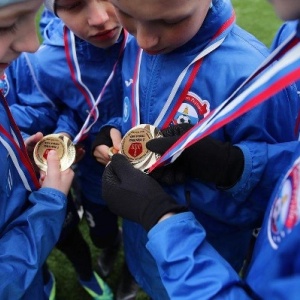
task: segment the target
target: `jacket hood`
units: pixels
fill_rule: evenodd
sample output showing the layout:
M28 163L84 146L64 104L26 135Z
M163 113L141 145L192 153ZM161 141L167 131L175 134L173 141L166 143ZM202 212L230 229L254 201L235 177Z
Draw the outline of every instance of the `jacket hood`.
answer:
M64 24L62 20L58 18L53 18L47 25L45 29L44 28L43 40L43 44L45 45L60 46L64 46L63 36Z

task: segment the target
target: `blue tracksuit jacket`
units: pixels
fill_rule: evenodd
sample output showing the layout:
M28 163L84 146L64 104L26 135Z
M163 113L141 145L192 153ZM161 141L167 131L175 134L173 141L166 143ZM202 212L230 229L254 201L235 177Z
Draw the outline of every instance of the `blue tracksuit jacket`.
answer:
M270 48L271 50L272 51L280 45L294 32L295 32L297 27L298 21L289 21L284 23L283 23L279 29L278 30L273 40Z
M15 148L8 142L8 138L4 135L2 129L10 133L12 125L5 112L1 99L0 106L1 129L0 136L0 163L1 167L0 186L0 196L1 200L0 213L0 299L44 299L43 290L43 281L41 271L41 267L58 240L63 222L65 217L66 205L66 198L64 194L56 190L48 188L43 188L30 192L26 189L19 173L21 162L17 163L16 158L18 155ZM11 133L11 139L15 138Z
M274 185L282 171L282 165L277 164L275 169L266 168L267 162L277 162L277 157L283 151L281 143L296 140L295 127L299 106L299 102L294 85L212 134L213 137L222 141L228 141L242 149L245 158L244 171L239 183L227 190L220 190L213 185L190 179L185 184L165 188L178 202L186 204L207 231L207 240L238 270L241 266L245 257L253 228L260 226L267 204L267 200L272 192ZM240 28L234 23L215 40L225 38L221 45L204 58L199 70L182 104L178 107L172 103L168 107L165 115L161 122L157 120L181 71L209 44L212 38L221 27L232 15L233 8L228 0L215 0L200 30L189 42L170 53L153 56L143 52L139 73L139 93L140 123L154 124L160 127L185 120L195 123L205 117L207 113L215 108L232 94L240 85L262 62L269 54L268 49L254 37ZM164 299L166 296L161 285L155 262L145 247L147 240L147 235L140 225L125 220L124 227L126 257L129 267L142 287L155 299ZM123 135L132 125L131 121L133 113L130 107L135 86L134 75L139 48L134 40L128 45L125 51L122 70L124 78L124 94ZM190 73L188 72L182 83L184 86Z
M16 81L20 82L22 93L18 93L18 86L15 95L12 91L10 101L12 112L21 130L29 134L36 131L36 127L45 133L56 132L66 132L73 138L77 135L87 117L91 107L72 80L71 73L67 63L63 36L64 24L60 19L54 18L47 26L44 31L44 42L36 53L23 55L14 66L14 70L10 70L10 78L17 77ZM87 200L104 205L101 195L101 178L104 168L101 164L97 163L91 154L91 144L95 136L104 125L111 125L120 129L122 110L122 98L121 63L118 63L113 79L106 89L101 101L98 106L99 118L90 131L86 139L82 141L86 151L86 155L78 164L79 177L81 181L82 191ZM78 63L81 73L81 79L95 99L97 99L119 56L123 38L123 33L118 42L114 45L107 49L101 49L75 37L75 44ZM28 73L32 71L27 77L29 82L18 80L20 74Z
M300 171L300 146L298 141L285 144L287 150L285 154L278 159L278 163L282 158L287 167L278 183L275 187L267 208L263 224L256 242L252 259L245 280L242 280L239 276L231 267L215 250L207 241L205 229L203 227L191 212L176 215L156 225L149 231L147 247L156 262L164 285L171 299L189 299L193 300L216 299L222 300L227 299L238 300L249 299L281 299L298 300L300 293L300 255L299 251L300 241L300 183L299 179Z
M298 21L287 21L289 22L285 22L279 29L276 34L274 38L271 46L270 49L272 51L280 45L295 31L297 27ZM300 87L300 83L298 80L296 83L296 84L298 92L299 95Z

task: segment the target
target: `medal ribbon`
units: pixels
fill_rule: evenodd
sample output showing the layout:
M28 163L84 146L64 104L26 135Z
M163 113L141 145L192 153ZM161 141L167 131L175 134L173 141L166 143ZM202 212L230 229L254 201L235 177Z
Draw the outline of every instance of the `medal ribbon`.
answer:
M185 148L189 147L202 138L210 134L253 108L280 91L288 85L300 79L300 39L293 34L287 41L274 51L254 73L247 78L237 90L226 100L213 111L205 118L198 123L181 137L149 170L149 173L158 167L175 161ZM263 74L257 80L252 82L242 93L237 96L236 95L244 86L261 73ZM270 68L266 70L269 65Z
M34 191L41 187L35 173L34 169L28 156L26 148L19 130L12 116L7 103L3 96L1 94L0 97L2 104L5 109L11 125L11 134L0 124L0 141L7 150L18 172L26 190L30 191Z
M86 100L86 101L91 110L93 106L94 101L95 102L94 98L92 94L88 88L83 82L81 78L81 73L77 57L75 40L75 36L65 25L64 30L64 40L66 57L69 68L70 69L71 77L75 85L82 94ZM96 120L98 112L96 108L93 112L93 116Z
M232 24L235 20L235 14L233 10L230 18L224 23L212 38L212 39L206 48L197 55L193 60L193 61L186 66L177 79L166 102L154 124L154 126L158 127L163 128L167 127L176 113L178 109L184 100L189 90L193 83L202 63L204 57L213 51L220 46L226 37L228 30ZM133 80L134 84L132 92L131 102L132 128L140 123L139 94L139 80L141 63L143 50L140 48L137 58L134 73ZM187 80L187 82L182 88L182 84L186 77L189 70L192 65L193 67ZM168 114L168 110L169 112L171 108L172 112ZM174 99L178 99L175 103L174 102Z
M111 72L104 85L97 99L94 98L91 92L87 86L83 83L77 57L75 41L75 36L66 26L64 29L64 35L65 49L67 61L71 73L71 77L75 85L82 94L86 100L87 104L89 105L90 109L89 113L82 127L79 132L73 140L73 144L77 144L77 143L85 138L92 127L95 124L99 117L98 105L102 99L104 93L107 87L113 79L115 73L116 67L125 48L127 43L128 37L128 32L124 30L124 36L120 51L120 52ZM91 118L94 120L90 123Z
M133 79L134 85L132 89L131 106L131 113L132 119L131 126L134 127L140 124L140 117L139 98L139 87L140 69L143 51L140 47L137 57L135 66Z

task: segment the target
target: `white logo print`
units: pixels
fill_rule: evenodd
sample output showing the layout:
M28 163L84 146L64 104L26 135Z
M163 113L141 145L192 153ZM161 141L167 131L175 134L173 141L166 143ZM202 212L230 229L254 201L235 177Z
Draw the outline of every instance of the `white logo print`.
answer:
M125 80L125 83L128 88L133 82L133 79L128 79L130 80Z

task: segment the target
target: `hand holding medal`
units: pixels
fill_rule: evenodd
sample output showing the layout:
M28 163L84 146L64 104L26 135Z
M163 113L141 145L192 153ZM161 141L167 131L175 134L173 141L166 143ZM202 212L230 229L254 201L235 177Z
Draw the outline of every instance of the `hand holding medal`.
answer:
M40 169L47 172L47 156L50 150L56 150L58 154L60 161L61 171L63 171L70 167L74 163L76 155L76 150L74 145L71 140L67 137L61 134L51 134L44 137L35 146L33 154L35 162Z
M128 131L122 139L119 153L123 154L132 164L136 168L146 173L151 166L155 163L160 156L159 154L152 152L148 149L147 150L146 144L149 140L163 136L159 129L152 125L146 124L141 124L134 127ZM109 149L109 156L111 156L117 152L113 147Z

